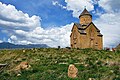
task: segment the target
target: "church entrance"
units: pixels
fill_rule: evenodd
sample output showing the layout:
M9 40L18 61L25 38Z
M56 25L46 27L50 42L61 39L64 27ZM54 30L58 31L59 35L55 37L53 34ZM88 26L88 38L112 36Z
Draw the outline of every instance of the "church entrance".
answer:
M90 42L90 48L94 48L94 37L91 37Z

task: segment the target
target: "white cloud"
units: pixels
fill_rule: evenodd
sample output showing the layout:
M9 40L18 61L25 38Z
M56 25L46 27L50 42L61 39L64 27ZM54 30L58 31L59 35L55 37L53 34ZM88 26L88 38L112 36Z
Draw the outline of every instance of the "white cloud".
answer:
M104 15L100 16L100 18L99 18L93 22L95 22L95 23L100 29L104 36L104 46L109 47L114 47L120 43L120 30L119 32L120 28L119 26L120 24L120 18L118 17L120 14L120 13L105 13L107 14L102 14Z
M66 9L66 7L58 3L60 2L57 1L52 1L52 3L55 7L56 5L64 9Z
M104 9L106 13L102 14L101 14L100 18L96 19L95 22L100 28L102 33L103 33L104 37L104 46L110 47L114 47L120 43L120 35L119 37L120 33L120 30L119 32L120 28L119 26L120 24L120 17L119 19L120 11L120 7L119 9L120 1L118 0L100 0L99 3L100 7L102 7Z
M57 5L69 11L74 11L72 12L73 16L73 17L77 17L78 18L81 12L84 8L86 6L89 11L93 10L94 8L94 7L91 0L76 0L78 1L72 0L65 0L66 4L66 6L62 6L62 5L57 2L59 1L55 1L54 0L53 5Z
M114 12L112 11L120 12L120 0L100 0L99 3L99 5L103 8L108 12Z
M31 17L26 13L21 12L23 11L18 11L14 6L9 4L10 5L2 4L0 1L0 26L5 26L3 27L9 29L7 28L11 29L18 29L31 30L39 26L40 26L40 19L41 21L40 17L34 15Z
M13 34L10 38L13 40L17 40L17 37L14 35Z
M69 46L70 42L70 37L71 29L73 25L73 23L66 25L67 26L56 27L49 29L43 29L41 26L40 18L39 17L34 15L35 16L29 17L29 15L28 14L21 12L23 11L18 11L14 6L9 4L10 5L2 4L0 1L0 27L5 28L2 31L7 34L8 34L8 38L9 36L8 42L9 42L17 44L33 44L31 43L38 44L47 44L48 46L55 47L59 46L64 47Z
M0 44L1 43L4 41L0 40Z
M56 47L59 46L63 47L70 46L70 35L73 24L72 22L71 24L69 24L65 26L63 26L59 28L52 28L48 30L46 30L40 27L38 27L32 31L28 32L21 30L16 30L15 33L16 31L16 35L17 36L13 35L9 38L9 42L10 42L18 44L26 44L24 43L28 44L32 43L37 44L37 43L46 44L52 47Z

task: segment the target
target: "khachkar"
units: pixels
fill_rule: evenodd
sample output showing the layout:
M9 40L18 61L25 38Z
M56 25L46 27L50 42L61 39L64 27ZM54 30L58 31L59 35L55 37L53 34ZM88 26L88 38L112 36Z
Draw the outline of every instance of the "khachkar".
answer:
M96 27L92 21L92 15L85 9L87 8L85 8L82 13L81 13L79 17L80 21L80 23L74 23L72 30L71 29L70 42L71 48L82 48L80 49L88 48L99 49L99 50L103 49L103 36L100 32L100 30Z

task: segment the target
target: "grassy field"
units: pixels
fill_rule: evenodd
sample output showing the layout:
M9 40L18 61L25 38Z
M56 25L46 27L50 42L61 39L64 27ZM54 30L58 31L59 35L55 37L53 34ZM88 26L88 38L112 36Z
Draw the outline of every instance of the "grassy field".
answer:
M28 49L22 50L24 49L16 50L0 50L0 63L5 63L9 64L8 66L3 69L0 70L0 80L90 80L91 77L94 80L120 80L120 51L113 52L109 51L102 50L98 51L99 50L85 49L65 49L45 48L41 48L39 49ZM22 75L18 76L17 75L16 73L12 71L18 65L23 61L27 61L31 66L28 70L21 70L20 74ZM68 67L70 64L74 64L78 69L78 76L76 79L72 79L67 76L68 68Z

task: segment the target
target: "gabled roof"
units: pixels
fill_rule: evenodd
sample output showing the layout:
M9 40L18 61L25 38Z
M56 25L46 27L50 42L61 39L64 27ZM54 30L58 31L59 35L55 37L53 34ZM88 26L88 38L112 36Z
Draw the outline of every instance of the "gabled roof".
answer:
M88 12L86 8L85 8L81 14L80 14L79 18L83 15L90 15L92 18L92 15Z
M97 35L98 36L103 36L99 31Z
M78 23L74 23L74 25L76 25L78 29L78 32L81 34L86 34L85 30L86 26L82 26L82 25Z
M89 23L85 29L87 29L92 23L94 26L97 30L97 32L100 32L100 30L95 26L93 22L90 23L90 25Z
M80 34L86 34L86 31L84 30L78 30Z
M88 26L86 25L82 25L78 23L74 23L74 26L75 24L78 28L79 29L83 30Z
M103 36L100 32L100 30L95 26L93 22L89 23L91 24L86 25L82 25L78 23L74 23L75 26L76 24L76 28L77 27L79 32L81 33L79 34L86 34L86 31L85 31L92 23L97 30L98 34L98 36Z

